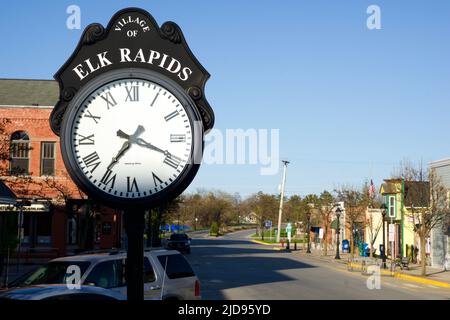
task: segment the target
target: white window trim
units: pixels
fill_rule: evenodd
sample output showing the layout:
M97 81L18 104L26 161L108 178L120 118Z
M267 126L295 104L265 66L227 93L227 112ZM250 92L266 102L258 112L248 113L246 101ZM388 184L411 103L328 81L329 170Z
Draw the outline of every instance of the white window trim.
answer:
M392 195L391 194L388 198L388 202L389 212L388 216L391 218L395 218L396 216L396 197ZM394 199L393 206L394 215L391 215L391 199Z

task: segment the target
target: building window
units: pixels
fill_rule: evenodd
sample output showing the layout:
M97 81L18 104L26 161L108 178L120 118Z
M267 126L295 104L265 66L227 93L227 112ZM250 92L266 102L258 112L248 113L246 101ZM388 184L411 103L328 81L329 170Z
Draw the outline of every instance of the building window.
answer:
M396 217L395 206L395 196L389 196L389 217L395 218Z
M55 143L53 142L42 142L41 147L41 175L47 176L51 176L55 175Z
M29 161L30 141L29 137L27 133L23 131L17 131L12 134L11 138L10 151L11 156L10 165L10 175L29 175Z
M37 245L50 245L51 243L52 225L52 215L48 213L40 213L36 215L36 235Z

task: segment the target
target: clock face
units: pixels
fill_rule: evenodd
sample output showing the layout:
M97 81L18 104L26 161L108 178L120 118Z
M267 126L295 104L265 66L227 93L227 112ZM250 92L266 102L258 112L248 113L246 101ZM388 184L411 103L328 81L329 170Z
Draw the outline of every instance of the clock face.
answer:
M173 92L153 81L143 79L131 78L115 80L102 85L88 95L78 107L69 126L71 126L69 151L78 166L77 171L95 188L116 198L127 199L138 199L155 195L170 187L189 165L193 150L193 120L187 106L183 105Z

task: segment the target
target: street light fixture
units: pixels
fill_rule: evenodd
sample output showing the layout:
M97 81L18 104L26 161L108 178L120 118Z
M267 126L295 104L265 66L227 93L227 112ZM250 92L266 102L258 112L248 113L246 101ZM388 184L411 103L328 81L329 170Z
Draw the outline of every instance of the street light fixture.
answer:
M311 228L310 223L311 217L311 213L309 210L307 213L307 241L308 241L307 245L307 249L306 253L311 253L310 246L310 230Z
M340 240L340 216L343 211L339 205L335 211L337 221L336 232L336 252L335 259L341 259L340 256L339 252Z
M385 236L385 220L387 209L387 207L385 203L383 203L380 208L382 211L382 227L383 231L382 233L383 239L383 243L382 260L382 264L384 269L386 269L386 255Z

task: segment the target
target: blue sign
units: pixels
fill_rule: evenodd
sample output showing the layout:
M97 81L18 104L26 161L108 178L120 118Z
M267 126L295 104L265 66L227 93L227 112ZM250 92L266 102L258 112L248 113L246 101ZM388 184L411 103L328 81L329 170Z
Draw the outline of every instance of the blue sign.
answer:
M265 220L265 228L269 229L270 228L272 227L272 221L271 220L267 220L266 222Z

